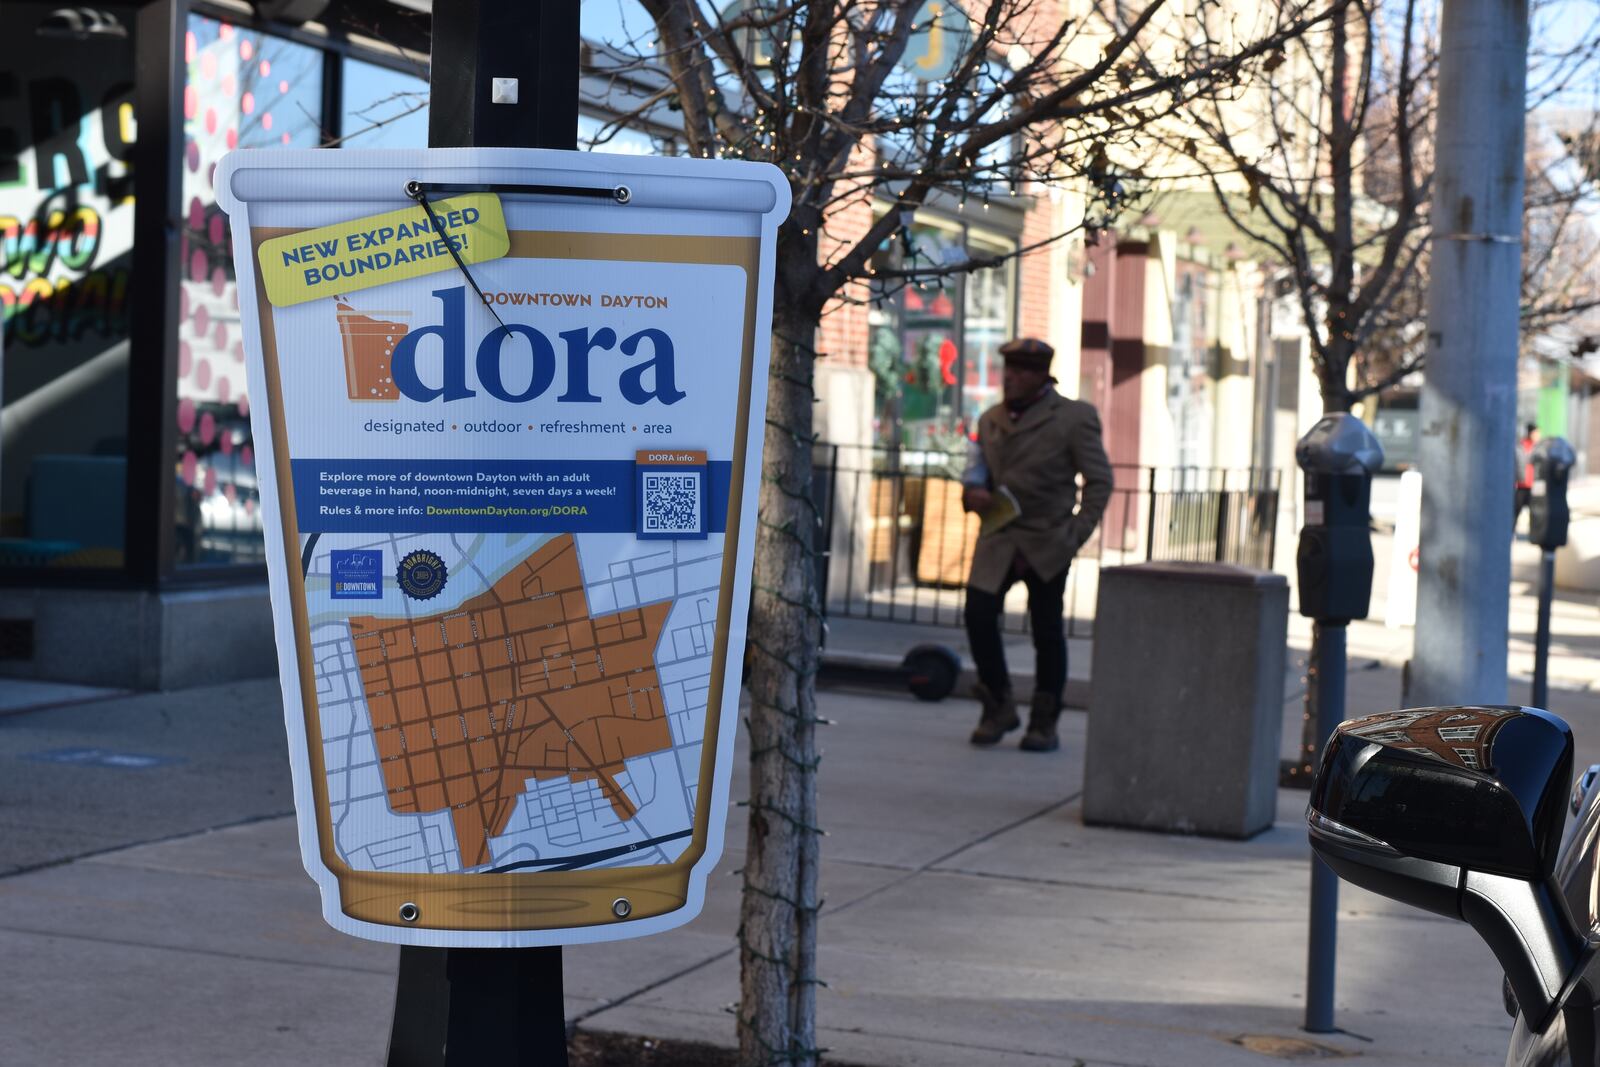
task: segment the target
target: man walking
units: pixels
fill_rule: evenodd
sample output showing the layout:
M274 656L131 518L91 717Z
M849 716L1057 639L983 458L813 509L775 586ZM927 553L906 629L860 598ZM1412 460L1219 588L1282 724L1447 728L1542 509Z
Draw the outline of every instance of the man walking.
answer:
M1104 451L1098 414L1092 405L1059 395L1049 372L1054 350L1043 341L1026 337L1003 345L1003 400L980 416L976 445L964 481L963 503L966 510L1004 515L1015 501L1015 517L978 536L966 596L965 623L979 681L975 689L983 714L970 739L974 745L993 745L1019 724L999 629L1005 594L1018 580L1025 584L1036 660L1036 688L1031 700L1029 723L1020 747L1028 751L1050 751L1060 747L1056 730L1067 673L1067 651L1063 620L1064 593L1070 561L1098 524L1112 493L1112 472ZM1086 485L1079 505L1076 478L1081 472Z

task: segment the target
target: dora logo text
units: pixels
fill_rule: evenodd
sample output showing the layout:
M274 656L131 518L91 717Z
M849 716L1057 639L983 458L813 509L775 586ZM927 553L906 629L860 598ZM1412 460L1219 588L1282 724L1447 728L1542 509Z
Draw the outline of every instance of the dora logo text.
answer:
M612 390L631 405L674 404L688 395L676 385L674 343L665 331L650 327L620 338L611 326L585 327L560 332L554 341L532 325L514 322L494 326L468 346L465 286L433 291L432 296L439 302L440 322L414 327L362 315L343 305L339 310L350 399L434 401L453 402L485 394L501 402L522 403L540 399L559 387L553 398L557 403L601 403L601 393Z

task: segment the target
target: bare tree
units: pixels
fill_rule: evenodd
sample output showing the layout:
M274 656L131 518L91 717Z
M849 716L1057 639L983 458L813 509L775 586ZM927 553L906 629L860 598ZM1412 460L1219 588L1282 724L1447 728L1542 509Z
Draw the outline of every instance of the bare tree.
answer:
M1227 43L1208 34L1180 51L1146 48L1161 23L1187 17L1158 1L1073 8L1047 0L743 0L730 6L690 0L641 0L651 22L593 59L642 90L636 106L617 116L617 128L674 112L690 155L772 161L786 171L793 189L793 208L778 237L770 379L751 624L749 828L739 937L742 991L737 1019L743 1064L815 1064L819 847L815 680L821 624L815 566L812 470L815 339L825 309L882 287L990 266L995 259L875 266L879 246L905 233L915 212L935 195L963 197L1065 184L1084 191L1085 213L1054 236L1111 222L1129 190L1110 158L1146 127L1186 102L1238 84L1327 12L1286 1Z
M1385 5L1371 0L1341 0L1332 19L1288 46L1267 80L1233 97L1200 101L1187 110L1201 134L1184 145L1208 176L1221 210L1238 229L1269 250L1292 278L1326 411L1348 411L1355 401L1385 388L1417 367L1420 354L1390 361L1370 360L1375 337L1412 332L1417 321L1413 285L1426 244L1430 188L1435 36L1413 0Z
M1201 99L1186 111L1201 134L1178 142L1208 178L1220 209L1240 231L1268 249L1292 280L1326 411L1345 411L1421 370L1426 347L1427 262L1433 224L1471 230L1471 219L1433 220L1429 217L1438 38L1434 4L1410 0L1341 0L1332 19L1288 45L1267 78L1232 96ZM1535 6L1527 106L1530 110L1522 272L1524 337L1600 307L1600 285L1592 265L1600 243L1591 224L1597 168L1580 164L1585 146L1600 144L1592 109L1580 124L1543 124L1536 117L1594 74L1600 24L1592 24L1574 40L1539 34L1540 14L1559 7L1550 0ZM1316 753L1314 687L1309 685L1298 773L1309 779ZM1310 662L1315 664L1320 630L1314 630Z

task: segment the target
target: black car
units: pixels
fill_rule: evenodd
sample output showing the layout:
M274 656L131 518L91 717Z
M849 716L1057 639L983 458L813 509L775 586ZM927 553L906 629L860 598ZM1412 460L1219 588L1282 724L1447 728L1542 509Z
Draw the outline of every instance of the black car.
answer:
M1397 711L1344 722L1327 745L1306 813L1313 850L1341 877L1374 892L1473 925L1505 970L1506 1007L1516 1021L1506 1067L1600 1067L1600 883L1597 879L1596 848L1600 830L1600 766L1589 767L1572 790L1573 740L1567 724L1548 712L1518 707L1464 706Z

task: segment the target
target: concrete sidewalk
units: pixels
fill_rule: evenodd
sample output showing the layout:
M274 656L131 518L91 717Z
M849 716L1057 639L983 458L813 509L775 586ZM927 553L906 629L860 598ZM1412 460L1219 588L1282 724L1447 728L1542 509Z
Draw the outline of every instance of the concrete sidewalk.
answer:
M965 744L977 707L966 699L928 705L890 694L827 690L821 711L838 723L824 732L820 816L830 835L824 843L820 1039L841 1060L887 1067L974 1067L1045 1064L1247 1067L1318 1052L1302 1032L1308 852L1301 823L1304 793L1282 792L1278 826L1246 843L1083 827L1078 815L1086 716L1067 714L1062 752L1041 756ZM8 1064L381 1064L392 1004L396 949L336 935L321 922L313 885L300 868L292 818L284 816L282 725L274 682L148 695L0 718L0 871L0 938L7 979L0 1003L0 1061ZM1500 1063L1509 1033L1494 959L1468 928L1344 887L1337 1020L1347 1033L1316 1038L1316 1047L1375 1065ZM697 921L667 935L566 951L568 1012L581 1029L734 1044L735 952L743 810L732 809L726 854ZM172 760L138 769L37 759L39 754L95 745ZM1576 695L1580 761L1600 759L1600 698ZM742 752L733 796L744 795ZM1376 685L1389 669L1364 672Z

